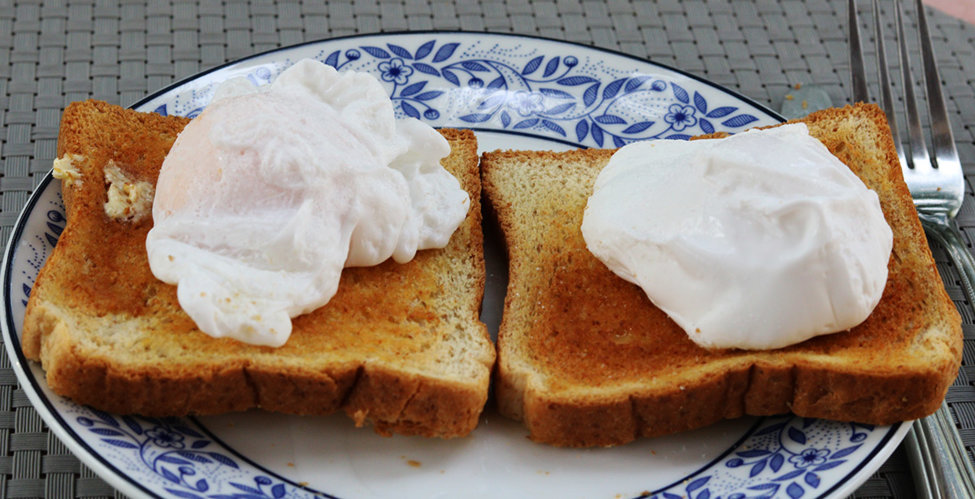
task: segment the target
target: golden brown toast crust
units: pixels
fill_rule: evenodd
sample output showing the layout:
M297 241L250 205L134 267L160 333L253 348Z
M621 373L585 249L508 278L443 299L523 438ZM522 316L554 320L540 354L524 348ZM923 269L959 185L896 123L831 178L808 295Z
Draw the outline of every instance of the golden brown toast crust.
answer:
M57 155L82 154L82 182L64 186L68 223L32 290L24 324L23 349L28 358L41 361L50 387L56 392L106 411L154 416L216 413L257 408L296 414L325 414L342 409L360 424L371 423L377 431L447 437L465 435L474 428L486 400L494 352L485 325L477 319L485 282L476 137L467 130L442 130L453 151L442 163L471 195L471 209L445 249L422 251L407 265L389 261L375 267L345 270L336 296L324 307L295 319L292 336L282 348L254 346L227 339L214 339L200 332L179 307L174 287L156 280L149 269L144 244L152 217L138 223L113 221L104 214L105 191L102 169L111 158L131 177L155 183L162 160L187 119L134 112L98 101L70 104L63 117Z
M884 114L874 105L859 105L815 113L804 119L813 134L878 193L886 217L894 233L894 249L889 264L889 279L880 303L868 319L856 328L773 351L707 350L697 346L634 285L619 278L587 251L579 226L592 183L614 150L589 150L564 152L498 152L482 155L482 183L504 234L509 254L509 284L498 342L499 358L494 379L500 412L525 423L533 440L561 446L619 445L641 436L654 436L701 427L726 418L792 412L802 416L885 424L925 416L937 409L957 371L961 355L960 317L944 289L902 176Z

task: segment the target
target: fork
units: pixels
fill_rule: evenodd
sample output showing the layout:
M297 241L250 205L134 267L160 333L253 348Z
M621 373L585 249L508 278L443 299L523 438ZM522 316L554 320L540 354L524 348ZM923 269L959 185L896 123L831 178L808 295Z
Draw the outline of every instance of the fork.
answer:
M975 261L963 242L954 219L964 199L964 177L951 132L937 68L932 49L926 16L921 0L916 0L919 35L931 130L931 143L934 155L929 153L923 134L911 75L901 3L894 1L900 64L903 82L908 131L906 146L902 146L897 126L886 56L881 15L878 0L872 0L883 106L893 135L905 180L909 188L920 219L927 234L943 246L960 272L962 286L971 305L975 306ZM943 401L940 409L931 416L915 421L906 440L909 459L918 478L916 485L919 496L936 497L975 497L975 474L948 408ZM855 0L849 0L851 66L854 100L867 102L868 96L862 52L860 30Z

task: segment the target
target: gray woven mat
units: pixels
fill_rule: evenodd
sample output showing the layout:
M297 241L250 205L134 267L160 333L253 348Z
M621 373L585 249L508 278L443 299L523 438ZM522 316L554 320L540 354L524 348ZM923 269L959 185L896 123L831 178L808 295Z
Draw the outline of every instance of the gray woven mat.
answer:
M620 0L604 2L557 0L510 1L460 0L447 4L429 0L300 2L140 1L0 1L0 163L0 240L7 241L16 217L54 158L59 117L66 103L91 97L127 105L172 82L231 60L281 46L334 36L384 31L445 29L520 33L568 40L621 51L687 70L776 108L796 84L818 86L838 105L849 100L846 18L846 1L800 0L758 3L711 0L641 2ZM117 493L83 465L50 433L19 388L5 353L0 352L0 495L7 497L110 497ZM975 73L975 27L932 11L933 34L959 149L969 180L975 175L975 94L971 75ZM975 439L975 319L964 301L957 273L939 248L934 251L949 293L964 313L965 363L947 398L971 454ZM858 497L914 497L913 483L904 453L900 450L854 494ZM975 239L975 200L969 199L957 219L968 242Z

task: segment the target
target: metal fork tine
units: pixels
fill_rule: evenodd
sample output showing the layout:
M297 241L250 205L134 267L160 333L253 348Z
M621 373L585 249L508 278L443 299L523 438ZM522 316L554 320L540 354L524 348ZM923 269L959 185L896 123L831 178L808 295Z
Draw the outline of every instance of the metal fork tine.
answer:
M878 58L878 69L883 106L894 141L899 159L901 164L906 165L905 156L898 129L894 104L892 93L892 86L889 75L886 53L886 48L883 29L883 20L878 0L873 0L873 8L875 28L875 37L877 46Z
M925 78L927 99L928 103L934 153L935 166L939 168L960 168L959 162L953 136L950 127L944 98L941 87L941 81L934 56L928 27L926 14L921 0L916 0L918 21L920 33L920 42Z
M915 96L913 79L910 69L910 61L903 21L903 15L900 2L895 2L896 19L899 42L899 52L904 88L904 98L907 111L907 121L909 136L906 158L908 167L916 169L930 169L930 157L925 143Z
M867 102L869 98L866 81L864 62L863 62L860 28L855 0L849 0L848 5L848 10L850 30L850 57L852 81L854 101Z

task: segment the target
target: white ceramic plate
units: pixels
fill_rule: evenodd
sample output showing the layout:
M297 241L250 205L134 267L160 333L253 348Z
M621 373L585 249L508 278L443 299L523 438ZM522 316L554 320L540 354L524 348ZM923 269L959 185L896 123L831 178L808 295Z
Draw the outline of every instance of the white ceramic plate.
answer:
M78 405L48 391L40 365L24 359L19 342L26 300L38 271L57 240L65 221L59 185L48 176L30 199L6 249L2 278L5 305L2 325L5 345L24 390L52 430L90 467L125 494L183 497L546 497L838 497L848 495L887 459L905 435L908 424L880 427L791 417L745 418L678 435L643 440L616 448L573 450L532 444L519 424L498 416L490 406L471 437L446 441L400 436L381 438L368 429L356 429L345 416L295 417L254 411L214 417L155 419L108 414ZM238 75L263 84L294 62L307 56L341 68L372 72L385 83L400 115L414 116L437 126L475 128L482 150L501 148L562 149L581 146L614 147L642 138L677 138L715 131L737 132L752 126L780 122L779 116L758 104L692 75L621 54L547 39L477 33L429 32L361 36L314 42L254 56L184 80L136 104L135 109L194 117L208 103L216 84ZM483 317L494 333L500 318L506 268L495 237L489 234L488 283Z

